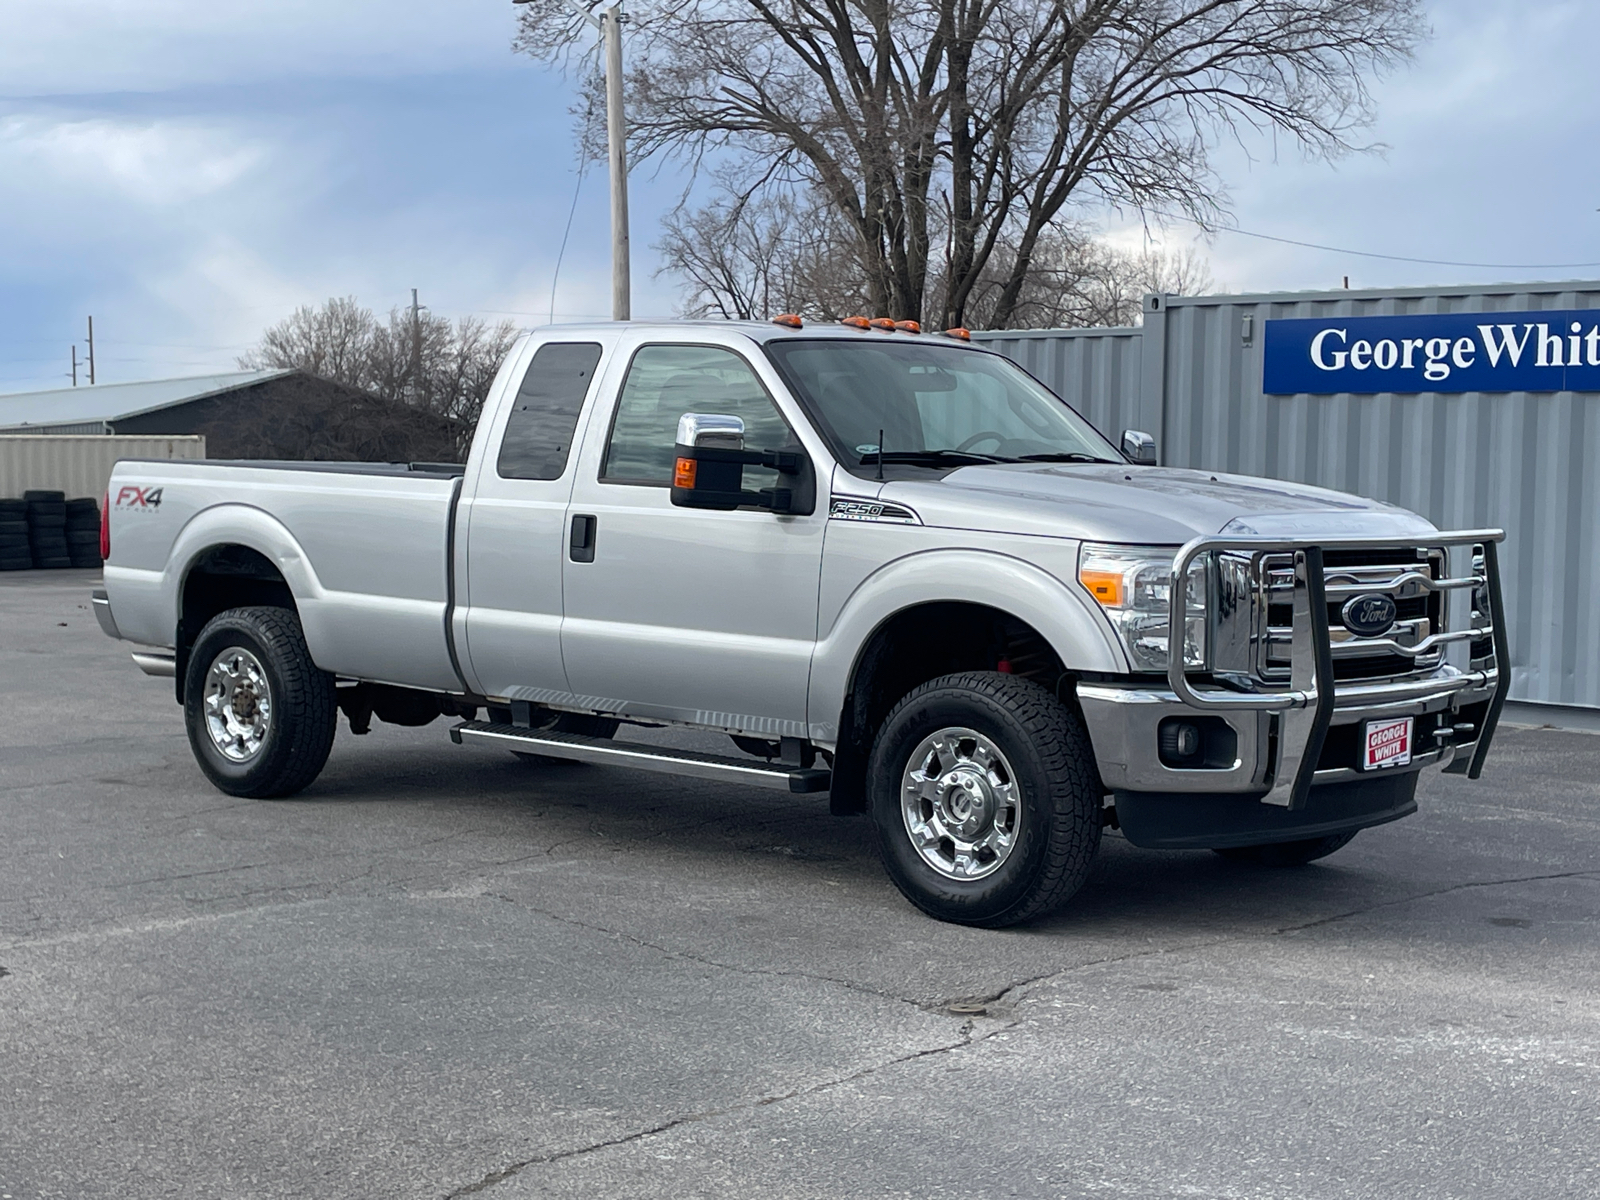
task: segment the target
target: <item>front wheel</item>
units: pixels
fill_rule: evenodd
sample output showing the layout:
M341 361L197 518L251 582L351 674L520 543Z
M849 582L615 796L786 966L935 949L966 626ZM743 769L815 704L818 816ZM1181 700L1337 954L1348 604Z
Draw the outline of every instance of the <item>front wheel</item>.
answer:
M313 781L326 763L334 739L337 715L334 679L313 663L295 612L274 606L225 610L205 626L191 651L185 681L185 718L189 741L200 768L217 788L233 796L275 799L297 793Z
M876 739L868 767L868 798L881 858L891 878L910 901L931 916L956 923L994 928L1012 925L1049 912L1069 899L1083 884L1100 843L1102 798L1089 740L1079 717L1039 684L1002 673L968 672L938 678L910 692L888 715Z

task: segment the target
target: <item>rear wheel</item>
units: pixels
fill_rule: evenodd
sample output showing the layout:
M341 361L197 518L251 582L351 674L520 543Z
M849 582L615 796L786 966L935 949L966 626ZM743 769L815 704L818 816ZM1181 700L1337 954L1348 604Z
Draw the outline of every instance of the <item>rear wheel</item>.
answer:
M938 919L991 928L1012 925L1049 912L1069 899L1084 882L1100 843L1102 798L1088 739L1079 717L1038 684L1006 674L970 671L933 680L908 694L888 715L875 743L868 767L868 797L880 854L890 877L913 904Z
M214 785L227 794L257 798L282 798L300 791L316 778L329 756L334 737L337 711L333 676L320 670L312 661L296 613L279 607L253 607L227 610L205 625L191 652L185 680L185 717L189 740L199 766Z
M1351 841L1358 831L1350 831L1323 837L1296 841L1217 849L1213 852L1229 860L1273 867L1299 866L1333 854Z

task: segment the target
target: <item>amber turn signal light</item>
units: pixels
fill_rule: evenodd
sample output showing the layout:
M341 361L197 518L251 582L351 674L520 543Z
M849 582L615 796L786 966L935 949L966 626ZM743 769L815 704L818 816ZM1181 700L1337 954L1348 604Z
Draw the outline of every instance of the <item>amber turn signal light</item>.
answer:
M695 487L697 472L697 460L685 457L677 457L675 466L673 487L692 491Z
M1124 592L1124 576L1120 572L1097 570L1080 570L1080 581L1093 597L1104 606L1118 608L1123 606Z

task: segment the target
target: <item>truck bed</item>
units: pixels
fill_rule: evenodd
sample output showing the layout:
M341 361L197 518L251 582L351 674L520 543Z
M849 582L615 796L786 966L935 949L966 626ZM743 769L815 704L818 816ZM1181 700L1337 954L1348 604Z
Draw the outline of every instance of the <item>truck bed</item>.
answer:
M308 645L318 666L341 675L436 689L461 690L447 638L446 619L453 600L449 558L453 542L454 505L463 468L450 464L131 460L117 464L110 483L111 556L105 567L106 589L122 636L156 646L173 646L184 578L198 553L247 531L300 598L299 609Z

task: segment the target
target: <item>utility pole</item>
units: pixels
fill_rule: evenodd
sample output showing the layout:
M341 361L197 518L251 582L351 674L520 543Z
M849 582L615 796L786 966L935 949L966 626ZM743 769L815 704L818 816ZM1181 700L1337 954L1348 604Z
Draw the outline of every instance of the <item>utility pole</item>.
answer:
M77 371L78 365L76 351L76 344L71 345L71 378L73 387L78 386L77 375Z
M87 341L89 382L91 386L96 383L95 372L94 337L93 319L91 314L88 318L88 334Z
M624 321L631 319L631 279L626 148L626 127L624 109L621 27L625 18L620 0L601 10L598 16L576 0L567 0L569 6L600 32L604 46L607 106L607 127L612 249L613 320ZM531 2L527 0L513 0L514 4Z
M612 240L613 320L628 321L631 316L631 275L629 241L629 226L621 32L623 17L620 1L601 13L606 56L608 158L609 163Z

